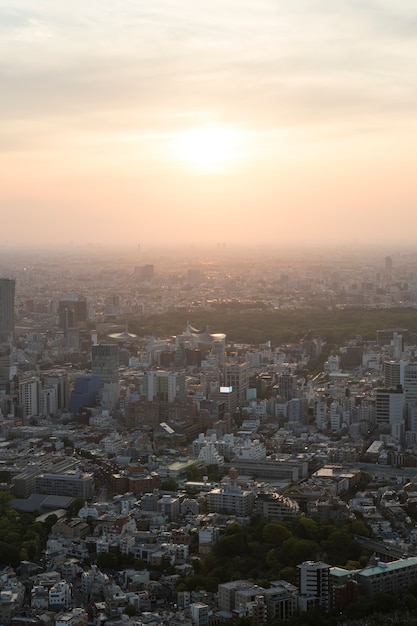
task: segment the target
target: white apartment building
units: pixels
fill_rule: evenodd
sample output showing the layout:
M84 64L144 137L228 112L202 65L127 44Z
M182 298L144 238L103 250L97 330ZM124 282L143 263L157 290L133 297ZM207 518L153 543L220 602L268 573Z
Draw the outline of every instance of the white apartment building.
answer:
M49 598L49 608L52 610L58 610L67 609L71 607L72 601L72 593L71 586L65 581L60 581L51 587L48 594Z
M23 415L22 416L24 420L26 420L39 415L40 380L37 378L31 378L29 379L19 381L19 406L21 407Z
M329 579L330 565L322 562L306 561L297 566L298 574L298 588L299 592L298 605L300 611L307 611L311 608L318 605L323 607L327 610L329 606Z

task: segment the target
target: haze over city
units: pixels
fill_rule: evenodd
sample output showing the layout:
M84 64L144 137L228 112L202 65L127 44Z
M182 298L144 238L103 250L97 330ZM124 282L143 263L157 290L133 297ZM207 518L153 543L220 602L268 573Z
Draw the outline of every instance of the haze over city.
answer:
M416 225L415 140L416 41L414 36L417 8L414 2L360 2L248 0L225 0L216 3L157 0L147 3L103 1L65 3L48 0L8 0L0 6L2 90L1 171L2 242L7 246L87 244L102 245L213 245L221 241L231 245L328 245L412 244Z

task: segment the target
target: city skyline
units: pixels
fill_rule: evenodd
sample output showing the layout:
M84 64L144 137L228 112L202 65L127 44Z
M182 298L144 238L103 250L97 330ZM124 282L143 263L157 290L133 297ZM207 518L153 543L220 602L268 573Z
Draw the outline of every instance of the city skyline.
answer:
M3 182L0 199L3 210L2 235L6 246L117 244L121 246L229 245L333 246L412 245L416 223L414 171L414 86L416 45L412 35L417 9L411 2L332 2L325 0L287 2L226 0L216 7L200 1L192 4L179 0L117 6L109 0L68 6L45 0L7 0L0 10L2 29L2 160Z

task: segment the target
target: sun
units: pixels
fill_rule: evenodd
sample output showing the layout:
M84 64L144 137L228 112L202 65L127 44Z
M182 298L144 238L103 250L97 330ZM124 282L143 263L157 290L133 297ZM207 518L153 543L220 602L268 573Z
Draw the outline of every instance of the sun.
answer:
M224 171L234 166L243 157L244 139L243 133L235 128L223 126L204 126L176 133L173 137L172 146L173 158L198 171L211 172Z

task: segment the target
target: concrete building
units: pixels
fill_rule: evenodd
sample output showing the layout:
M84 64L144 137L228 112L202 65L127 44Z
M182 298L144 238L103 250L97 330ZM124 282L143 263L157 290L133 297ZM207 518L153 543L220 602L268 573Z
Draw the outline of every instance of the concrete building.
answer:
M115 344L103 344L92 345L92 375L99 378L101 388L106 383L119 383L119 347Z
M414 583L417 581L417 557L410 557L386 563L377 560L375 564L361 570L356 573L356 579L362 592L369 597L374 595L378 592L386 592L394 594L403 593Z
M208 605L201 602L195 602L188 605L191 613L192 622L194 626L208 626L209 620L209 609Z
M1 278L0 281L0 335L14 335L15 325L15 279Z
M207 496L208 509L212 512L219 512L226 511L229 513L244 517L250 515L254 507L255 495L253 491L245 490L238 484L237 479L238 475L236 469L231 469L229 473L230 481L222 481L221 486L210 491Z
M70 608L72 604L72 599L71 586L65 581L61 581L50 588L48 596L49 598L49 609L57 611Z
M94 481L93 474L83 473L78 470L74 470L61 474L44 473L35 477L35 493L53 495L75 497L87 500L91 498L93 494Z
M218 584L218 605L220 610L227 611L231 611L235 608L236 604L235 599L237 592L243 589L248 589L253 587L253 583L249 581L245 580L237 580L224 583Z
M171 403L177 400L184 401L186 397L186 385L184 372L158 371L145 371L142 382L143 394L148 401L158 400Z
M102 401L102 407L112 409L117 405L119 398L119 346L115 344L104 344L92 345L92 376L97 376L100 382L100 393Z
M237 399L240 407L246 403L246 393L249 387L249 363L246 361L241 363L225 363L223 370L224 378L224 386L227 388L231 388L237 392Z
M35 377L19 380L18 392L19 394L19 405L22 415L23 420L27 420L31 418L39 415L40 389L41 386L39 378Z
M296 613L297 610L298 588L285 580L271 581L271 587L262 592L267 608L267 618L268 622L272 622L274 620L286 620L290 618Z
M403 385L405 397L405 404L408 411L411 406L417 404L417 363L408 363L404 368L404 372Z
M95 404L99 393L100 385L100 381L98 376L80 376L75 379L73 389L70 396L69 407L70 413L74 414L78 412L80 408L90 406Z
M390 430L393 424L397 424L404 421L405 398L403 388L401 387L395 389L377 389L375 395L375 409L376 421L379 428Z
M306 561L297 566L298 574L298 589L299 593L298 604L300 611L306 611L315 606L321 606L327 611L329 607L329 579L330 565L322 562Z
M68 408L69 388L68 375L66 371L50 371L42 375L42 386L45 388L55 388L57 396L57 406L58 410L60 410Z
M272 522L294 519L300 512L300 509L298 503L291 499L275 492L268 493L259 493L256 502L255 508L257 513Z
M87 304L85 299L81 298L69 299L61 300L58 305L58 309L59 327L64 330L64 336L69 329L87 329Z

